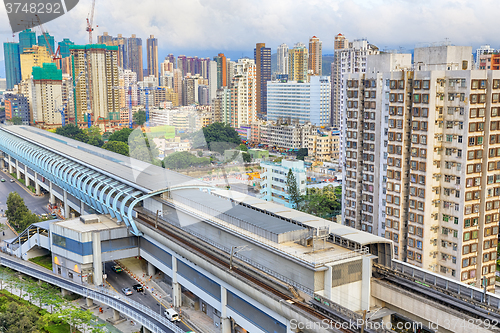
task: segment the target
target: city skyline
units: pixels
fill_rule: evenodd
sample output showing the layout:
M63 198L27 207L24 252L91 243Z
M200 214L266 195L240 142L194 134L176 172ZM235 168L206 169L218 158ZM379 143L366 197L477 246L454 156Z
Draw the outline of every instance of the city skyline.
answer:
M470 45L476 48L483 44L491 44L495 49L500 46L495 44L494 29L488 29L489 22L494 22L493 11L480 11L486 7L491 8L499 5L487 0L476 2L466 1L450 3L446 1L432 2L421 5L404 1L399 3L381 0L364 7L361 1L345 3L338 1L320 5L314 1L302 1L293 5L280 6L280 0L269 3L248 3L238 2L227 5L219 1L201 6L191 1L180 3L146 1L140 4L127 5L114 1L96 2L94 39L106 31L113 35L120 33L128 37L134 34L145 40L150 35L155 35L158 39L159 59L163 59L168 53L196 55L200 57L212 57L221 51L234 60L243 56L252 57L254 43L263 42L275 52L281 43L292 45L298 42L306 43L315 34L323 43L323 54L333 54L333 41L337 33L342 33L350 38L366 38L381 49L411 49L419 43L443 41L447 39L455 45ZM57 19L44 25L45 29L55 36L57 42L68 37L77 44L84 44L88 37L85 28L85 22L90 6L90 0L82 0L72 11ZM4 42L13 41L5 11L2 13L4 20L0 20L0 35ZM385 17L383 26L375 21L381 16ZM296 23L308 17L313 18L302 25ZM351 25L352 20L357 21L356 25ZM0 52L0 61L4 53Z

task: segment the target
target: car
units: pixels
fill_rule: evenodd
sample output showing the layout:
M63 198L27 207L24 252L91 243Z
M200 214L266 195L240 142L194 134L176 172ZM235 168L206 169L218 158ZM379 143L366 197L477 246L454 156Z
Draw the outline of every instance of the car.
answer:
M127 288L123 288L121 289L123 293L127 296L131 295L134 293L129 289L131 288L125 287Z
M14 179L10 179L11 184L12 183L16 181Z
M179 322L180 320L179 314L174 310L172 309L166 309L164 313L167 318L168 319L172 322Z
M2 182L5 182L5 179L3 178L2 177L0 181Z
M112 266L112 270L117 273L119 273L123 271L124 270L120 267L122 266L116 265L114 266Z
M143 286L140 284L136 284L132 286L133 289L138 292L143 292L144 290Z

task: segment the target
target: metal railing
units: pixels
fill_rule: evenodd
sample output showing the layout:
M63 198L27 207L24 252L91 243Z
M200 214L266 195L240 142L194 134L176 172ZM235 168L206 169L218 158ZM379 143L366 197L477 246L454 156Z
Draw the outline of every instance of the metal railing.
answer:
M500 296L489 292L486 293L486 299L484 299L484 291L476 287L439 275L435 273L394 259L392 262L392 271L391 271L377 265L376 268L382 270L387 271L393 274L399 273L397 277L407 279L424 285L428 285L442 289L443 289L461 299L468 300L478 303L482 303L484 307L488 306L494 309L500 309Z
M311 296L313 296L314 291L310 288L296 282L291 279L264 266L236 252L233 256L246 263L288 284L301 290ZM221 245L200 234L186 228L183 230L196 237L226 253L230 256L231 248Z
M327 263L332 262L331 257L321 259L312 257L311 255L305 255L290 253L289 248L278 243L269 240L256 234L249 234L245 233L247 230L242 229L211 214L200 210L195 211L192 207L177 200L177 198L174 200L165 200L163 201L176 209L187 213L192 216L200 218L206 222L228 229L244 238L249 240L254 243L259 243L278 252L285 257L290 257L298 261L307 266L319 267ZM351 249L352 251L345 255L340 255L341 259L344 259L352 257L361 256L367 253L367 250L361 248L357 252L356 249ZM333 260L339 260L335 255Z
M59 287L107 305L125 315L131 319L141 324L154 333L167 333L171 332L178 333L184 333L184 331L169 321L166 317L139 303L132 300L123 300L117 295L109 292L105 290L99 291L83 286L77 284L38 270L34 267L29 266L15 260L6 258L0 254L0 264L7 267ZM170 331L165 331L163 328L158 325L155 321L167 327Z

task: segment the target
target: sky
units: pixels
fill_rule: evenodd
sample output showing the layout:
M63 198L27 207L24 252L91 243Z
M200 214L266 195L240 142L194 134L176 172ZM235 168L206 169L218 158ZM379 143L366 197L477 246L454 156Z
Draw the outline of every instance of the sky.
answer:
M143 49L150 34L158 38L160 60L168 54L205 57L212 57L221 51L234 60L243 56L253 57L253 50L257 42L264 42L275 53L278 46L284 42L290 47L299 42L307 44L310 37L317 36L323 43L323 54L333 54L333 42L336 35L341 32L350 40L364 38L381 49L411 49L424 43L441 42L447 40L454 45L467 45L475 48L488 43L494 48L500 48L497 24L500 1L495 0L254 0L96 0L94 41L105 31L114 36L120 33L127 37L134 34L143 39ZM87 43L86 20L91 7L91 0L80 0L76 7L66 14L44 25L45 30L55 36L56 42L68 37L77 44ZM5 7L0 8L0 35L2 42L17 41L17 35L12 37ZM1 43L0 61L3 59L3 43ZM35 28L39 35L41 29Z

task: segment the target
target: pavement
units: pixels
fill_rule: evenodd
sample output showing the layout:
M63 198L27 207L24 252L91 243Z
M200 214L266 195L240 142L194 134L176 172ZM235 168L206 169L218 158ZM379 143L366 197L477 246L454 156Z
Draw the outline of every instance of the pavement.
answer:
M40 214L49 213L46 206L47 206L49 200L48 195L42 196L44 195L36 195L22 184L6 172L0 170L0 178L3 178L7 181L3 182L0 182L0 208L4 211L0 211L0 215L4 214L7 207L6 203L7 199L10 192L17 192L23 199L27 207L34 213ZM9 181L13 178L14 182Z
M0 248L1 248L5 246L4 240L7 239L11 239L17 236L17 234L13 228L7 223L7 218L5 217L0 217Z
M146 275L147 267L147 263L145 260L134 258L126 258L118 261L121 267L124 268L125 272L135 280L143 285L148 292L166 308L172 308L172 287L163 281L163 273L158 273L150 277ZM205 314L201 310L197 311L191 308L184 306L177 310L181 314L182 322L188 330L200 333L221 333L221 327L216 327L213 323L213 319Z

